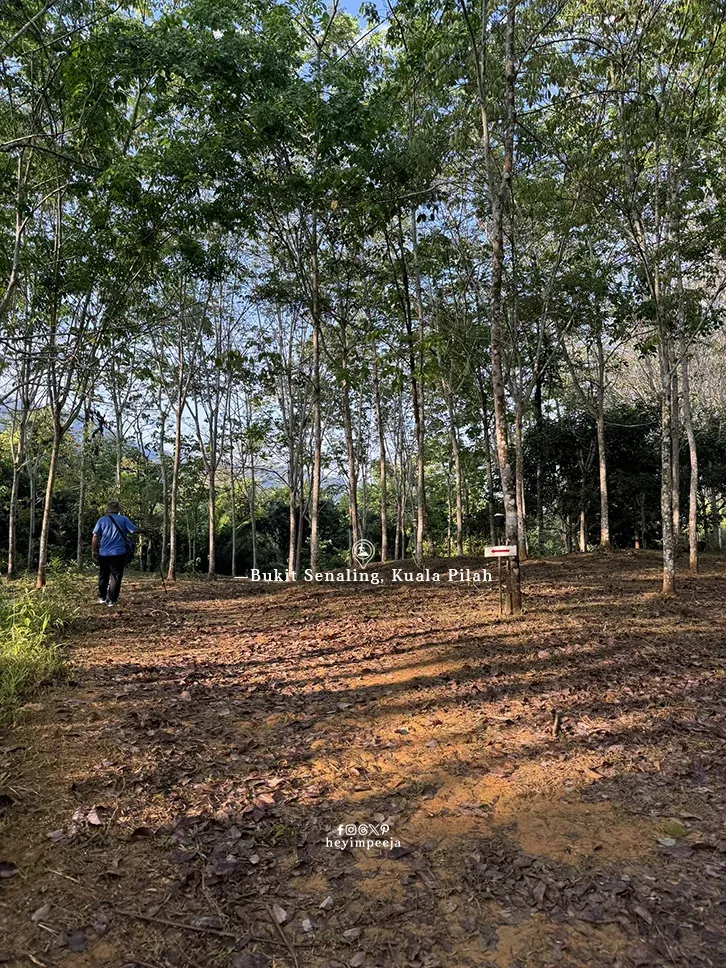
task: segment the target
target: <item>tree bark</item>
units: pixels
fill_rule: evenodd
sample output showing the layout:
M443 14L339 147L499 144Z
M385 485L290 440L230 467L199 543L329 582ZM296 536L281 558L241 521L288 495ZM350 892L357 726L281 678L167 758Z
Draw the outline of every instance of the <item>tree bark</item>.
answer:
M20 474L20 466L17 460L13 462L12 480L9 505L8 536L8 556L7 573L8 577L12 577L16 570L16 543L17 521L18 501Z
M509 458L506 419L506 401L503 368L503 337L502 332L503 316L502 293L504 265L504 214L510 192L514 154L514 130L516 118L515 91L514 42L516 0L508 0L505 47L506 106L507 114L504 136L502 173L492 212L492 246L490 296L491 324L491 357L496 446L504 501L505 523L505 541L509 544L518 544L518 524L516 486ZM521 614L521 591L519 558L508 558L507 563L507 593L504 606L504 614ZM488 158L489 165L493 165L493 159Z
M379 453L380 487L380 512L381 534L381 562L385 563L388 559L388 551L387 480L387 474L385 440L385 431L382 413L380 387L378 373L377 358L374 354L373 364L375 417L378 435Z
M491 443L487 396L481 371L477 368L476 377L480 392L482 418L487 491L489 536L490 544L494 545L497 541L495 516L494 473Z
M211 466L208 475L208 527L209 531L208 540L208 576L213 577L216 573L216 475L214 466ZM214 455L211 460L214 461Z
M522 429L523 418L521 401L518 399L515 404L515 474L517 509L517 528L519 555L520 559L527 559L527 552L524 489L524 463Z
M681 365L681 379L683 422L688 443L690 468L688 533L689 547L689 569L693 574L697 574L699 569L697 533L698 491L698 462L697 447L693 424L690 398L689 367L688 359L684 347Z
M26 571L29 575L33 570L34 564L35 531L36 513L36 503L37 499L36 492L37 459L28 462L29 492L29 513L28 536L28 547Z
M301 479L300 490L300 502L297 527L294 567L295 578L299 577L301 569L301 559L305 520L305 511L303 498L304 492L304 484Z
M47 577L47 564L52 503L59 454L62 436L62 430L57 414L54 418L53 438L50 456L40 537L38 567L36 581L36 588L40 589L45 586Z
M236 559L237 555L236 540L236 504L235 485L234 462L234 441L231 424L231 416L230 418L229 440L230 446L230 500L231 546L231 577L236 577Z
M10 428L10 445L12 461L12 480L9 507L8 532L8 562L7 571L8 577L12 577L16 570L18 500L21 468L26 460L28 422L32 403L32 395L30 389L30 380L29 365L26 355L21 365L21 378L22 389L18 396L21 410L18 431L17 444L13 437L13 427ZM30 354L31 346L26 342L26 351L21 351Z
M563 538L563 542L565 554L572 554L572 525L569 513L564 517Z
M320 368L320 343L321 327L319 293L318 240L317 229L317 219L314 215L312 226L311 314L312 320L312 371L313 393L313 469L312 473L310 518L311 522L310 541L310 568L314 574L318 566L319 544L319 514L322 462L322 446Z
M605 422L605 361L602 334L599 330L596 343L597 349L598 375L596 421L599 469L600 507L600 549L609 549L611 545L609 521L609 503L607 479L607 468Z
M168 491L167 468L165 454L164 450L165 446L165 435L166 413L162 411L160 420L159 445L160 472L162 487L162 535L160 557L160 570L162 575L167 565L168 539Z
M423 560L423 549L424 535L427 530L425 499L425 411L423 369L424 319L418 251L418 236L415 208L411 213L414 278L414 291L417 320L416 362L413 361L413 347L411 348L412 372L415 376L412 382L417 450L417 522L415 559L420 565Z
M542 379L538 376L535 387L534 399L535 407L537 444L536 442L536 467L535 471L536 485L537 525L537 555L542 556L544 552L544 515L542 499L542 465L544 429L542 407Z
M462 474L459 443L454 411L452 406L451 411L451 443L454 472L455 505L456 513L456 552L458 556L463 556L464 552L463 543L463 515L462 492Z
M291 479L289 490L289 529L288 562L287 568L288 574L288 580L294 580L297 530L297 506L298 502L297 485L297 476L295 472Z
M167 580L176 581L177 533L177 510L181 447L181 421L182 405L179 400L175 413L175 430L174 449L170 495L169 518L169 559L167 575Z
M604 411L599 405L596 421L598 452L600 507L600 549L609 549L611 545L609 523L609 503L607 481L607 468L606 445Z
M678 369L674 345L672 340L670 346L671 394L671 448L672 470L672 505L674 545L676 554L680 546L680 444L679 387Z
M83 555L84 537L83 530L85 502L86 468L88 440L88 431L91 415L90 403L87 403L84 417L81 446L81 458L79 472L79 493L77 515L77 538L76 561L77 568L81 572L83 565Z
M348 481L349 519L351 534L352 564L358 564L355 556L356 546L360 536L359 529L357 495L358 484L357 475L357 464L351 417L350 400L350 391L348 377L344 376L341 381L342 397L342 415L347 457ZM344 348L343 362L344 370L347 366L347 355Z
M716 487L712 484L710 488L710 511L712 542L712 546L714 550L719 550L721 546L721 539L720 518Z
M256 485L254 455L254 446L250 446L250 487L248 493L248 497L250 513L251 538L252 560L252 567L257 569L257 547L256 524Z
M676 590L675 577L675 548L673 526L673 509L672 416L671 412L672 398L672 377L670 371L670 355L666 336L661 325L659 345L660 388L661 396L661 501L663 564L663 595L673 596Z

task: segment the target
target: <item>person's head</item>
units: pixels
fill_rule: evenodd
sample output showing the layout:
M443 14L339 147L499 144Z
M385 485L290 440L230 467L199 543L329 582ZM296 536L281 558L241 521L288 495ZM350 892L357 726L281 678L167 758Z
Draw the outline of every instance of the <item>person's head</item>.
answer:
M108 514L117 514L121 512L121 508L118 501L109 501L106 506L105 513Z

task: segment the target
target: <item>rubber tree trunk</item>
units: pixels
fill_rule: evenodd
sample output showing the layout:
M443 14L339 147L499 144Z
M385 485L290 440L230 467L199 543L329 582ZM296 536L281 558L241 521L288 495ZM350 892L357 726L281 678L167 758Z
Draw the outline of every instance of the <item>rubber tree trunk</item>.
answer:
M690 469L688 534L689 548L689 569L694 574L698 573L697 517L698 507L698 460L696 440L693 425L690 397L689 368L687 356L684 351L681 366L681 379L683 422L688 444Z
M320 342L321 328L320 311L317 220L313 216L312 229L311 313L312 321L312 373L313 395L313 463L310 514L311 527L310 536L310 568L314 574L317 569L319 550L319 513L321 482L322 458L321 398L320 387Z
M36 492L37 462L33 461L28 464L29 488L29 512L28 535L28 546L26 571L29 575L32 572L34 560L35 536L36 514L36 503L37 499Z
M717 492L715 486L711 484L710 491L710 514L711 524L712 546L714 550L719 550L721 545L720 522L719 505L718 507Z
M294 569L296 577L300 574L301 568L301 560L303 539L304 535L305 515L305 510L301 499L298 516L295 552ZM301 481L300 493L302 496L304 488Z
M8 537L8 558L7 571L8 577L12 577L16 570L17 519L18 501L20 474L20 465L18 460L13 462L12 480L9 504Z
M77 568L81 572L83 565L83 531L85 503L86 469L88 441L88 431L90 419L90 407L87 405L84 415L84 419L81 444L81 456L79 472L79 491L77 515L77 538L76 561Z
M17 445L12 446L12 478L8 514L8 558L7 573L9 577L13 576L17 568L16 554L17 550L17 530L19 490L21 469L26 456L27 427L29 416L29 401L26 396L20 396L22 409L18 429Z
M607 478L607 465L604 408L599 401L596 425L598 450L600 509L600 548L609 549L611 544L610 539L609 516L609 504Z
M115 496L117 501L121 501L121 484L123 453L123 440L121 434L120 422L117 425L116 443L115 482ZM120 415L119 413L116 421L120 421Z
M415 423L417 447L417 515L416 548L416 562L421 563L423 559L423 550L424 534L428 530L427 523L425 489L425 401L423 373L424 321L420 271L418 256L418 238L415 208L411 214L414 275L414 289L418 328L417 333L417 349L416 354L418 378L413 381L413 400L416 418Z
M673 596L676 590L675 575L675 550L673 526L673 506L672 501L673 489L672 436L672 381L670 371L670 359L665 334L661 331L658 349L659 355L661 409L661 516L663 563L663 579L662 590L664 595Z
M505 126L502 172L497 194L494 200L492 216L492 247L490 293L491 331L490 337L495 431L495 439L504 503L506 544L518 544L518 527L516 485L509 457L506 420L506 402L503 369L503 318L502 291L504 264L504 214L509 196L513 167L514 141L514 129L516 117L515 98L514 35L516 0L508 0L505 42L505 63L507 120ZM507 592L504 605L504 614L521 614L521 584L518 558L507 558Z
M385 430L382 412L380 388L378 374L377 358L374 356L373 364L375 417L378 435L379 454L380 486L381 561L385 563L388 559L388 528L387 505L388 500L387 491L387 474L385 440Z
M463 556L464 552L463 541L463 511L462 488L462 474L459 441L454 415L452 411L451 436L452 456L454 471L455 508L456 512L456 552L458 556Z
M542 384L541 377L538 377L536 383L534 397L536 424L536 468L535 472L536 484L537 524L537 555L542 556L544 552L544 512L542 500L542 466L544 429L542 407Z
M169 560L167 574L167 580L176 581L177 537L177 514L178 492L181 452L181 420L182 406L180 400L175 413L175 434L169 509Z
M231 425L229 438L230 442L230 512L231 534L231 577L236 577L236 559L237 555L236 538L236 501L235 486L234 463L234 443Z
M162 412L160 423L159 444L160 450L159 454L160 466L160 472L162 487L162 536L160 556L160 570L162 575L167 566L168 540L168 489L167 466L165 456L165 434L166 414Z
M481 402L484 442L484 450L486 473L489 538L490 544L494 545L497 541L495 516L494 470L492 458L492 450L487 396L481 372L477 370L477 381L479 385Z
M47 565L52 504L62 433L59 421L57 416L54 421L53 439L51 449L45 493L45 497L40 535L38 568L36 578L36 588L39 589L45 586L47 578Z
M523 418L521 401L517 400L515 407L515 472L517 507L517 528L519 555L520 559L527 559L526 523L525 518L523 433Z
M572 525L569 513L565 516L564 522L563 539L563 543L565 554L572 554Z
M343 411L342 415L347 457L349 514L349 521L351 536L352 564L359 564L355 558L356 546L360 536L359 529L357 494L358 487L357 470L357 464L353 434L350 404L350 389L347 379L343 378L341 382Z
M403 449L403 435L402 394L399 390L395 439L394 467L396 498L396 522L394 542L394 560L402 560L402 536L404 524L405 503L404 492Z
M208 480L208 573L210 577L216 575L216 473L213 465L209 469Z
M250 515L251 537L252 563L252 568L257 568L257 547L256 524L256 485L254 455L254 451L252 448L250 456L250 470L251 474L248 495Z
M677 553L680 545L680 441L679 388L678 369L674 346L671 340L670 353L671 387L671 419L672 491L672 506L674 546Z
M297 530L297 506L298 502L297 481L297 475L291 476L291 482L289 490L289 529L288 562L287 568L288 574L288 580L292 581L295 570L295 561Z

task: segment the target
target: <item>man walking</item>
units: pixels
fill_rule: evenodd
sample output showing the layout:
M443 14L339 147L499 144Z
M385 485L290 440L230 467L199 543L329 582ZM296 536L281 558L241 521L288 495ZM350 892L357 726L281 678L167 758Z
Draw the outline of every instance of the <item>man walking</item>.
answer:
M135 533L138 529L121 511L120 504L114 500L107 504L105 515L98 520L93 530L91 550L93 560L99 562L98 600L99 604L105 604L109 607L115 606L118 600L122 578L128 552L131 545L128 535Z

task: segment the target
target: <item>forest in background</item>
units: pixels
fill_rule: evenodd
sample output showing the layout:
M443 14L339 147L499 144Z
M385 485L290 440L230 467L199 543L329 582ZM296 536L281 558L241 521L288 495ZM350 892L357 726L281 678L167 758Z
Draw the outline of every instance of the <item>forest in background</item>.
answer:
M724 11L716 2L421 2L364 5L356 16L333 4L195 0L121 5L85 0L7 0L0 14L0 406L0 490L8 572L34 571L42 588L51 558L87 561L92 523L111 497L150 534L147 564L173 579L183 569L240 575L252 566L319 567L348 563L358 537L373 539L381 559L476 553L493 540L519 544L520 557L612 547L662 548L664 593L673 593L679 547L697 571L699 549L721 547L726 488L724 287ZM510 602L517 611L518 567L514 564Z

